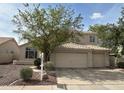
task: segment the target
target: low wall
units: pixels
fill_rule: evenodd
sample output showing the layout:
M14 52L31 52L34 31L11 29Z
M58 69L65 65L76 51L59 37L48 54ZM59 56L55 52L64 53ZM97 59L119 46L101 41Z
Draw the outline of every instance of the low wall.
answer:
M20 65L33 65L35 63L33 61L27 60L15 60L14 59L13 64Z

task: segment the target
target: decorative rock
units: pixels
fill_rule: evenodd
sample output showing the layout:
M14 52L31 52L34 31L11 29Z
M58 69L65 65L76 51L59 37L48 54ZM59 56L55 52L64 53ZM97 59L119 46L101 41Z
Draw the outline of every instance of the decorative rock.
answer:
M47 80L48 79L48 75L46 74L44 75L43 76L43 80Z

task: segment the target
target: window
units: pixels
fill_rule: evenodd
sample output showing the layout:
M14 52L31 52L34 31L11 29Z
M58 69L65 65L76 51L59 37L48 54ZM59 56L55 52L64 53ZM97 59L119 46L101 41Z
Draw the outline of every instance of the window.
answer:
M95 42L95 36L90 36L90 42Z
M37 58L37 53L36 49L32 48L26 48L25 54L25 58Z

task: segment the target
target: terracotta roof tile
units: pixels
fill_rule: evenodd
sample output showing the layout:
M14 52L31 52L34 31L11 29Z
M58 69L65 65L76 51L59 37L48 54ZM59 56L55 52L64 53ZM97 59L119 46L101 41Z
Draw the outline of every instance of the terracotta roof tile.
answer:
M74 43L66 43L64 44L59 46L58 48L65 48L78 49L88 49L101 50L110 50L110 49L102 47L95 45L82 45Z

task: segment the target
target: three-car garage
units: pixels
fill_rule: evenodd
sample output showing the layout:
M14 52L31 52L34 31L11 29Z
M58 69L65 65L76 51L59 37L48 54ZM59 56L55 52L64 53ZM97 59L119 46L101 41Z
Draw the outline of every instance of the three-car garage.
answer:
M88 46L90 45L81 45L73 43L69 43L65 44L57 48L55 54L54 52L54 56L53 61L55 62L55 66L58 68L81 68L96 67L105 67L109 66L109 49L101 47L99 47L94 45L90 46L92 45Z

